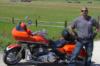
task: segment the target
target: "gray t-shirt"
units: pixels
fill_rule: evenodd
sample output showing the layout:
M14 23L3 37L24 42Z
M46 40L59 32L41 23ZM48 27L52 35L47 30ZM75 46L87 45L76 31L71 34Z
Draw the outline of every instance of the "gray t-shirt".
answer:
M90 17L90 19L88 20L84 19L83 16L79 16L79 17L75 19L71 25L72 28L75 29L76 29L77 36L80 38L91 38L92 37L94 32L93 31L93 27L94 27L98 28L99 26L98 22L96 22L96 20Z

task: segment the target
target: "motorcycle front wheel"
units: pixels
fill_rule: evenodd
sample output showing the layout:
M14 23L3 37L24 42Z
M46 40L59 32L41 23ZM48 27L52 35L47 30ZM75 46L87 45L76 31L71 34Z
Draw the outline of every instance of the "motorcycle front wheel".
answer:
M14 65L18 63L18 61L19 63L22 58L22 54L20 53L19 53L18 49L12 49L7 51L6 51L3 56L3 60L5 64L10 65Z

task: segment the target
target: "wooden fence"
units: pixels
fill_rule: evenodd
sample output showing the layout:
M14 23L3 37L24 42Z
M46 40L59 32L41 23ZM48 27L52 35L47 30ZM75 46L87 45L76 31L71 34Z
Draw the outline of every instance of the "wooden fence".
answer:
M35 27L42 26L54 27L61 28L66 28L68 24L68 21L66 20L63 22L53 22L41 21L37 19L36 18L33 22L31 19L32 23L30 24L37 26ZM20 21L24 21L27 23L29 23L25 21L29 21L28 20L15 18L16 17L0 17L0 22L3 22L15 24L19 23ZM98 16L97 20L99 23L100 25L100 16Z
M32 23L30 24L37 26L35 27L42 26L55 27L62 28L67 27L67 20L66 20L63 22L51 22L45 21L41 21L37 19L36 19L32 21L31 19ZM8 23L15 24L19 23L21 21L25 21L28 25L29 23L28 22L29 20L24 19L20 19L13 17L0 17L0 22L4 22Z

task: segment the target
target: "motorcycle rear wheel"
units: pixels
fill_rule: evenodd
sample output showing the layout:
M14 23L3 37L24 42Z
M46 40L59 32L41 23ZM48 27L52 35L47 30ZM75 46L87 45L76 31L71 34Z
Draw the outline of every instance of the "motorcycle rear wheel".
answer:
M5 64L10 65L14 65L18 63L18 61L19 63L22 58L22 54L18 54L19 50L18 52L18 49L12 49L10 50L5 52L3 56L3 60Z

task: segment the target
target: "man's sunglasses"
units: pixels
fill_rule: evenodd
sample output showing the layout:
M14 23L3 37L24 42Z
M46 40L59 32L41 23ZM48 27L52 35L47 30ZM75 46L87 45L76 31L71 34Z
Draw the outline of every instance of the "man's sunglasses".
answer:
M81 12L88 12L88 10L81 10Z

